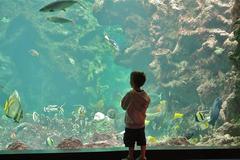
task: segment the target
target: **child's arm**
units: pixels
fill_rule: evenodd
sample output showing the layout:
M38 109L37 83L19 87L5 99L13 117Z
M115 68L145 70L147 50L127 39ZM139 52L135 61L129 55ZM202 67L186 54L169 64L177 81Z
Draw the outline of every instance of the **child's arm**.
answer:
M129 97L130 93L127 93L123 98L121 101L121 107L124 109L122 110L126 110L128 106L129 102Z

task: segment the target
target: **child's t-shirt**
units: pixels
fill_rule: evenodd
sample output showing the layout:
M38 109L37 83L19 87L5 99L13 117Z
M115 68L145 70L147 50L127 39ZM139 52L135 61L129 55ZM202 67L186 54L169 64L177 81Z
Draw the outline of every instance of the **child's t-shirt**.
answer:
M131 90L124 96L121 102L121 105L124 110L126 110L125 117L125 124L127 128L135 129L142 128L145 126L146 111L148 106L150 102L150 98L144 90L140 91Z

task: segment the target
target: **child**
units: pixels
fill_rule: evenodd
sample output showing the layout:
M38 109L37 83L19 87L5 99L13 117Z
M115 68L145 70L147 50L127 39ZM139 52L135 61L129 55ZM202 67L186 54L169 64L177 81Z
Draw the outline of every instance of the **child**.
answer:
M150 98L145 91L140 88L144 85L144 84L146 80L146 76L143 72L139 72L136 71L132 72L130 78L130 82L132 89L132 90L127 93L123 98L121 102L121 106L125 111L126 109L125 118L125 127L126 125L124 136L124 143L126 147L129 147L129 153L127 158L123 159L124 160L134 160L134 154L133 156L135 142L137 142L137 146L141 146L141 154L139 158L137 159L142 160L146 160L145 154L146 150L145 124L146 112L148 106L150 102Z

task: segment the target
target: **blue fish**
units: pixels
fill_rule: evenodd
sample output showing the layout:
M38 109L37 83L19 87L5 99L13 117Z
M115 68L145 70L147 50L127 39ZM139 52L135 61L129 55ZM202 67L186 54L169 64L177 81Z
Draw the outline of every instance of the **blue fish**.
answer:
M213 105L211 109L210 121L209 124L212 124L210 125L214 126L219 116L219 113L222 105L222 101L220 97L217 97L214 101Z

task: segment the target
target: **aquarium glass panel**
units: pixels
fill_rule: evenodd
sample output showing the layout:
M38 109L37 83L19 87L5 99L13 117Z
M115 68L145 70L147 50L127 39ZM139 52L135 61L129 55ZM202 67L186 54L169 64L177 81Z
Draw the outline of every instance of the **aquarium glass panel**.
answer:
M1 0L0 5L0 135L0 150L42 150L75 149L86 148L92 150L103 148L113 150L117 147L124 148L123 138L127 120L128 128L145 128L147 146L159 149L172 146L193 148L204 147L240 147L240 141L240 97L240 45L240 16L239 1L227 0L57 0ZM135 85L131 84L131 75L132 71L143 72L147 80L142 84L141 78L136 80ZM150 98L150 104L148 104L147 94ZM128 99L122 99L127 95ZM138 88L136 83L141 84Z

